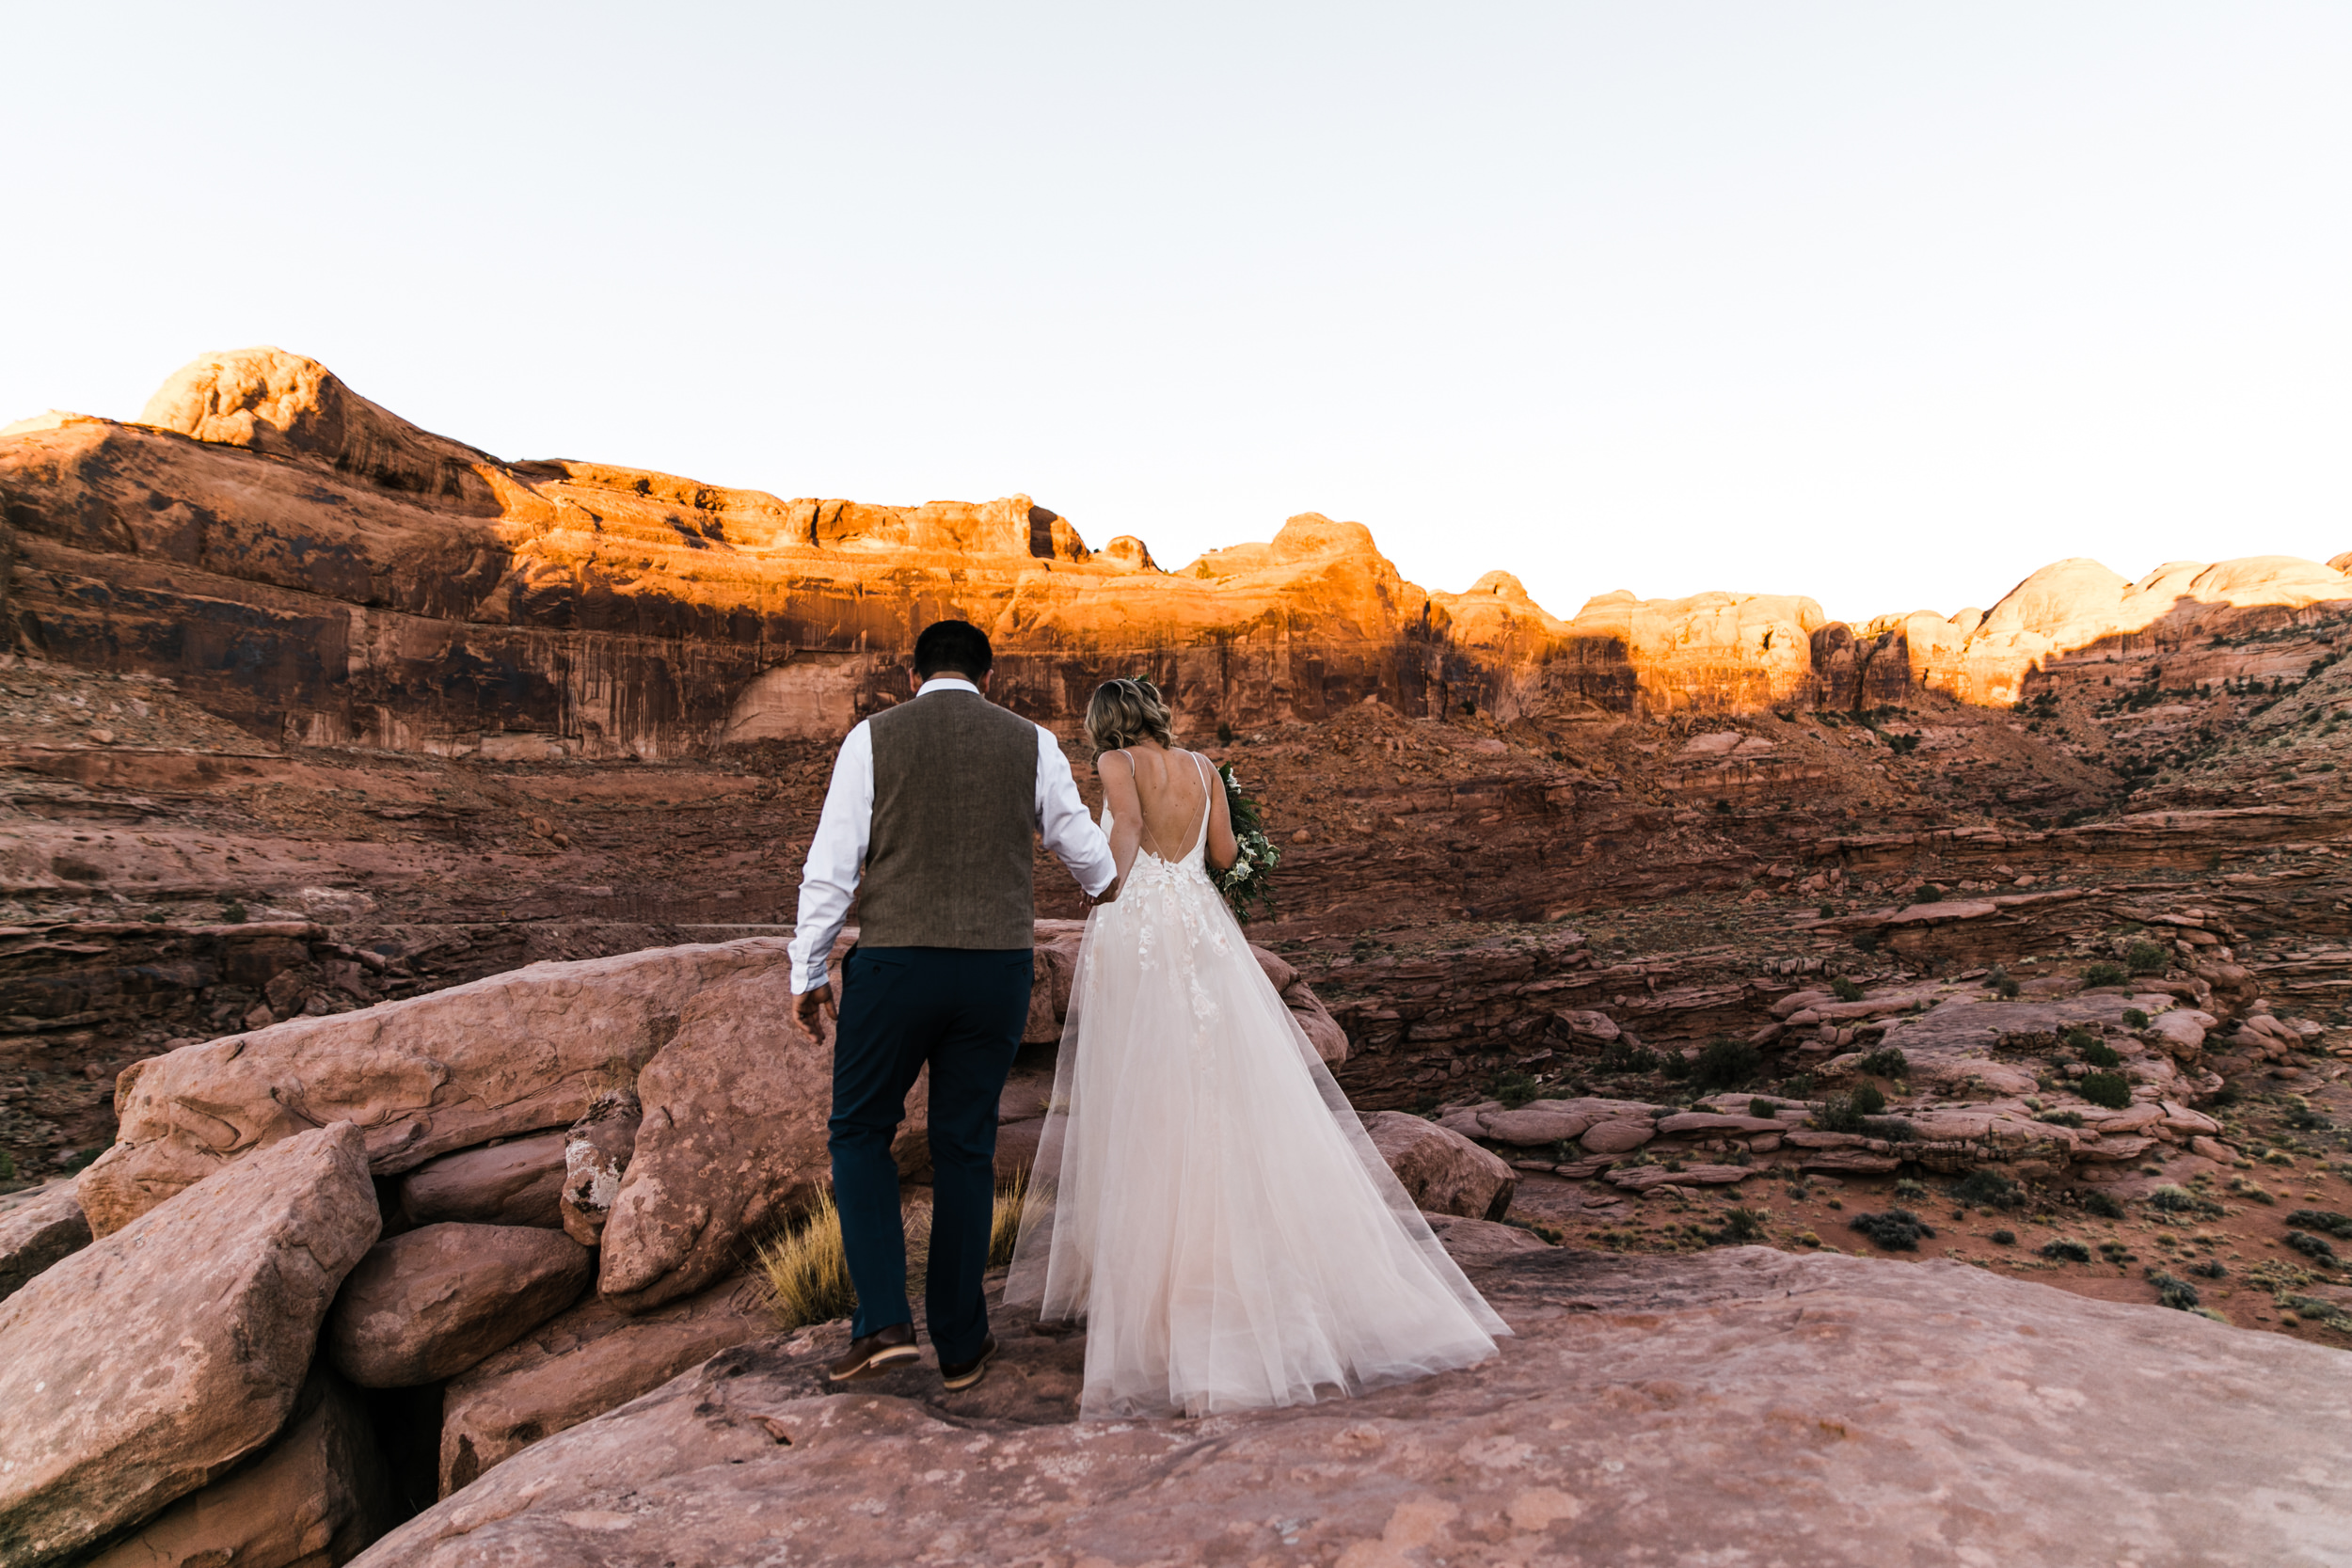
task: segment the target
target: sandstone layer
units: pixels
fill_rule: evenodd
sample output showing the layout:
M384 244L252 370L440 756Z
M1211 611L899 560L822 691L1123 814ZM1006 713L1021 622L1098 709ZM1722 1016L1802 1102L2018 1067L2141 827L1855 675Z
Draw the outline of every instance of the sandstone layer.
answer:
M258 736L515 760L691 754L777 737L830 736L903 690L898 666L921 623L952 612L989 627L1001 643L998 697L1038 718L1073 716L1102 671L1149 671L1187 712L1236 723L1326 717L1369 696L1423 714L1747 712L1776 706L1861 708L1935 689L1975 702L2012 702L2037 668L2085 649L2181 641L2352 603L2352 583L2332 566L2278 557L2162 566L2135 585L2087 561L2045 567L1988 612L1900 614L1849 627L1803 596L1715 593L1665 602L1606 594L1565 622L1538 607L1507 572L1490 573L1463 594L1430 593L1402 579L1361 526L1302 514L1267 542L1215 550L1177 573L1160 571L1138 541L1091 552L1068 521L1024 497L898 507L766 494L582 461L508 462L410 425L300 356L262 347L204 356L173 375L135 424L65 416L0 437L15 637L25 647L74 664L168 677Z
M1206 1562L1291 1556L1348 1565L1772 1559L1867 1566L1915 1559L1924 1542L1961 1560L2320 1564L2338 1560L2352 1509L2338 1408L2352 1395L2352 1365L2337 1354L2226 1329L2182 1313L2084 1301L1952 1265L1904 1266L1739 1249L1688 1259L1634 1260L1550 1249L1503 1258L1478 1275L1517 1333L1485 1367L1353 1401L1198 1421L1047 1424L958 1413L891 1394L816 1395L817 1342L800 1339L729 1352L641 1401L526 1450L377 1544L364 1564L726 1564L757 1547L846 1562ZM1901 1378L1856 1375L1867 1367L1903 1368Z

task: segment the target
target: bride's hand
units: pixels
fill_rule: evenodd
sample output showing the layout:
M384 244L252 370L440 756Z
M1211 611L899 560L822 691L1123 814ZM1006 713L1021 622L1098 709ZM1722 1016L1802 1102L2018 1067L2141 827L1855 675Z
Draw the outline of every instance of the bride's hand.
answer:
M1123 885L1124 876L1118 878L1100 895L1095 897L1094 906L1099 908L1116 901Z

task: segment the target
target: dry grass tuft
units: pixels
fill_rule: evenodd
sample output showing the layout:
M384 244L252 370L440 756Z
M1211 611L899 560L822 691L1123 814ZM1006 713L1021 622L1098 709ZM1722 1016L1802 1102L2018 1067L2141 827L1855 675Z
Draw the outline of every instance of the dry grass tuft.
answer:
M777 1236L757 1248L757 1267L769 1283L770 1306L783 1330L850 1316L857 1303L848 1268L838 1212L829 1190L822 1192L797 1227ZM1017 1241L1024 1198L1024 1185L1018 1180L997 1192L992 1217L990 1267L1009 1264ZM932 1211L927 1203L911 1206L904 1217L909 1283L919 1292L927 1267Z

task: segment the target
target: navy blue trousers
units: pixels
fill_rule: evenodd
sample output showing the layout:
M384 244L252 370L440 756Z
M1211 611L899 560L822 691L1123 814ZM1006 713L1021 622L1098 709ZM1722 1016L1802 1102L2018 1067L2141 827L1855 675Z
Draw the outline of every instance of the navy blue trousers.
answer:
M861 1337L911 1320L898 1166L890 1150L917 1073L929 1065L929 1138L933 1168L933 1224L926 1285L926 1323L942 1363L968 1362L978 1354L989 1327L983 1293L995 1191L994 1162L998 1103L1028 1016L1032 972L1031 950L858 947L848 955L836 1038L829 1138L834 1191L857 1306L851 1333Z

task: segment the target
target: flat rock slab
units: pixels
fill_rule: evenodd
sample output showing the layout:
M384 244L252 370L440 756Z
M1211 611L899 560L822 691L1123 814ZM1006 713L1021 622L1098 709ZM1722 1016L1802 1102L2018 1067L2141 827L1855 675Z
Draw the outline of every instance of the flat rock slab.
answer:
M562 1231L532 1227L451 1222L402 1233L376 1244L352 1271L326 1323L323 1349L340 1372L363 1387L405 1387L440 1381L463 1371L577 1301L593 1277L593 1254Z
M27 1194L0 1212L0 1300L8 1297L55 1263L89 1243L92 1234L72 1182L62 1180Z
M330 1301L379 1232L380 1217L359 1130L341 1123L285 1139L182 1193L130 1225L63 1259L0 1305L0 1560L15 1568L61 1559L202 1487L274 1437L296 1404Z
M813 1338L739 1346L628 1406L536 1446L403 1527L359 1560L370 1568L597 1564L716 1568L749 1561L1163 1564L1261 1561L1379 1565L1689 1562L1875 1567L1889 1563L2190 1563L2269 1568L2346 1562L2352 1533L2352 1356L2159 1308L2103 1303L1945 1261L1909 1264L1744 1248L1662 1259L1549 1248L1502 1259L1476 1276L1518 1334L1485 1366L1348 1401L1215 1419L1034 1424L881 1390L813 1396Z
M1663 1165L1622 1167L1611 1170L1605 1178L1611 1184L1624 1190L1642 1192L1667 1185L1730 1185L1764 1172L1758 1167L1724 1164L1691 1164L1676 1172Z

